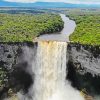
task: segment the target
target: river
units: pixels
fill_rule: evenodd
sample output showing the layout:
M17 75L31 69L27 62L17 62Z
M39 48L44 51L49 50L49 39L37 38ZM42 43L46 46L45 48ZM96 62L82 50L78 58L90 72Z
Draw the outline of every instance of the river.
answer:
M73 33L76 27L76 25L75 21L71 20L67 17L65 16L67 15L61 14L60 15L64 23L64 27L62 31L61 30L60 34L48 34L42 35L36 39L38 40L51 41L58 41L69 42L69 35Z

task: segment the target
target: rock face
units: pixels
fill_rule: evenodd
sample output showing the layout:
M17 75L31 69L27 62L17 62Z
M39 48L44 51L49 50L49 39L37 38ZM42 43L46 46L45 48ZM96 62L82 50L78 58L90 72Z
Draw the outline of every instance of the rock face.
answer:
M83 89L87 89L85 90L92 95L96 94L97 95L99 94L100 96L100 90L97 88L100 87L100 48L99 46L95 46L95 47L87 45L73 44L69 44L68 49L69 58L68 67L68 76L67 78L71 81L73 86L81 90Z
M7 43L3 44L4 43L0 44L0 67L3 67L8 69L8 70L12 69L12 66L16 64L16 60L18 56L18 49L20 48L21 50L20 46L22 45L18 44L5 44Z
M100 75L100 48L98 47L89 46L76 44L69 44L68 51L69 56L69 60L73 62L74 65L81 74L84 74L88 72L92 74L93 75Z
M4 97L3 96L7 95L8 92L10 88L14 88L12 89L16 92L22 89L24 89L26 93L28 88L29 88L33 81L32 80L31 76L28 72L28 71L26 72L27 67L31 66L26 58L31 60L32 56L28 55L27 51L29 52L31 51L28 51L30 47L30 50L34 48L35 44L31 43L0 43L0 86L1 84L0 89L0 100ZM26 78L23 78L24 77Z
M14 92L16 92L22 89L24 92L28 92L28 88L33 84L33 80L31 76L31 63L34 56L35 51L37 48L37 43L0 43L0 80L2 80L2 82L0 84L2 83L4 85L0 86L0 100L2 100L3 96L7 95L7 93L9 90L9 88L13 88ZM80 90L85 89L91 95L95 95L93 94L100 95L100 89L97 87L100 87L100 50L99 46L93 47L94 46L90 46L75 44L70 44L68 45L68 49L67 51L69 55L69 60L67 65L68 69L68 75L66 78L70 80L73 86ZM3 70L4 75L2 76L1 77L1 73ZM34 54L33 52L34 49Z

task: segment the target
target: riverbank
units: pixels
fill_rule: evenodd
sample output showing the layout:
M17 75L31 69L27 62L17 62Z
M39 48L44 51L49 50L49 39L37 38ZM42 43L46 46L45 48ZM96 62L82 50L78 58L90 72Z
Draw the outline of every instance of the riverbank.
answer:
M17 42L32 41L33 39L34 38L40 35L44 34L48 34L60 32L63 28L64 23L63 22L60 16L57 14L30 14L26 13L28 14L0 14L0 42Z
M74 20L75 20L75 21L77 25L75 31L74 30L73 34L70 35L70 41L74 41L72 42L86 45L100 46L100 21L99 23L100 19L100 14L89 14L77 15L71 14L73 15L69 15L70 18Z
M53 34L47 34L41 35L35 39L37 40L35 41L40 41L38 40L43 41L58 41L69 42L69 36L74 32L76 25L75 21L71 20L67 17L65 16L67 15L61 14L59 15L61 16L63 23L64 21L64 26L61 32L55 34L51 33Z

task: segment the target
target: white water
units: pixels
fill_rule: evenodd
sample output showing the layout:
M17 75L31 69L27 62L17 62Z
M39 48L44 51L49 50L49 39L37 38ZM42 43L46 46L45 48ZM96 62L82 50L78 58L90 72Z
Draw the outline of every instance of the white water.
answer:
M59 86L62 86L64 83L65 78L66 74L66 50L67 44L62 42L58 42L54 41L56 42L38 42L39 46L38 44L37 55L37 65L35 69L35 73L36 77L34 87L33 85L35 94L34 98L36 98L33 100L50 100L50 99L53 95Z
M68 60L67 53L67 44L66 42L62 42L50 41L49 42L45 41L39 41L38 44L36 60L36 65L35 67L33 62L33 73L35 73L35 82L34 84L31 88L34 94L32 98L32 100L84 100L84 99L78 91L71 87L70 83L67 81L66 80L67 71L66 70L67 67L66 66Z
M69 81L67 79L66 81L67 71L67 65L66 67L68 60L67 48L67 44L66 42L48 41L38 41L38 43L34 58L32 64L32 71L35 75L34 79L34 83L29 90L29 93L25 95L23 95L20 93L18 93L19 100L84 100L84 99L78 90L75 89L71 86ZM31 51L30 52L28 51L29 55ZM29 58L27 55L27 59ZM33 52L34 54L34 51Z

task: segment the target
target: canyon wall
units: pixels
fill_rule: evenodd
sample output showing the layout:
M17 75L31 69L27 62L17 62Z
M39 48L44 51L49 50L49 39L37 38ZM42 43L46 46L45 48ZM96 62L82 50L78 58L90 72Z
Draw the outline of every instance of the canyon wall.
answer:
M37 43L0 43L0 80L2 84L0 87L0 98L4 98L2 96L8 95L8 92L10 88L13 88L13 91L16 92L22 89L23 91L27 93L28 92L28 88L33 84L33 80L31 76L31 70L28 69L29 66L31 69L31 63L29 63L29 60L33 59L33 55L31 54L36 54L37 44ZM94 46L75 44L69 43L68 46L68 50L65 52L67 52L69 56L68 60L68 64L66 65L68 68L68 76L66 76L66 79L69 79L74 87L75 87L80 90L85 89L86 89L86 91L92 95L95 94L100 94L100 91L98 87L100 87L100 47L98 46L92 47ZM27 50L30 53L28 54L27 55ZM34 52L34 53L32 52L33 50ZM24 56L25 55L27 56ZM23 78L24 77L26 78Z
M89 93L92 95L95 95L93 94L97 95L99 94L100 96L100 89L99 91L100 83L100 47L98 46L83 45L79 44L70 43L68 47L68 51L67 51L69 55L69 59L67 67L68 67L68 74L67 78L72 82L72 85L80 90L84 89Z
M31 64L27 61L31 59L32 59L33 55L31 55L31 51L35 46L37 44L29 43L0 43L0 100L2 100L2 98L9 95L12 90L16 93L17 92L20 90L24 90L26 93L28 90L28 89L33 82L31 76L27 70L26 72L26 68L28 70L27 68L31 66ZM28 53L27 55L27 50L30 54L30 56ZM25 55L27 56L24 56Z

